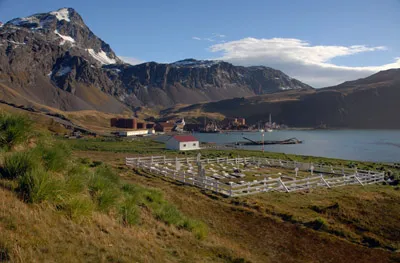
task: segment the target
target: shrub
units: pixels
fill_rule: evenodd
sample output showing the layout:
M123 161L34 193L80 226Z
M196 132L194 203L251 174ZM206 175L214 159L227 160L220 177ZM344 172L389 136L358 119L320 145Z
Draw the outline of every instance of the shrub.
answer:
M43 201L56 201L57 199L61 199L62 190L61 182L52 176L42 168L38 167L29 172L26 173L19 178L17 191L21 194L22 198L27 202L35 203L39 203Z
M29 119L24 116L20 115L14 115L2 112L0 114L0 148L7 150L11 149L15 145L25 142L29 137L30 132L31 134L31 129L32 123Z
M3 167L0 168L0 173L2 178L11 179L15 179L20 177L31 171L36 165L37 167L37 162L31 152L17 152L6 156L4 162Z

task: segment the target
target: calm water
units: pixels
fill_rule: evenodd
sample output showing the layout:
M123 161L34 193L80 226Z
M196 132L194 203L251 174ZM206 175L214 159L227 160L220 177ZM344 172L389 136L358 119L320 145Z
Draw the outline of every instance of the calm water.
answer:
M294 137L303 141L303 144L291 145L265 145L265 151L315 156L353 160L383 162L400 162L400 130L286 130L282 131L265 132L265 140L282 140ZM195 133L194 135L202 142L213 142L218 144L233 143L240 141L245 141L242 136L258 141L262 141L262 134L258 132L229 132L229 134L213 134ZM244 149L261 150L263 146L239 146Z

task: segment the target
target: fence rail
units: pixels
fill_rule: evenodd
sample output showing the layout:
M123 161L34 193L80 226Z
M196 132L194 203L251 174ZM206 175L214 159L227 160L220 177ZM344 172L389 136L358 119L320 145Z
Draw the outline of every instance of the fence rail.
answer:
M198 159L193 157L187 158L167 158L164 156L153 156L147 157L126 158L126 165L128 166L142 169L150 173L170 178L180 182L218 193L226 196L233 197L273 191L289 192L302 191L320 187L329 188L350 185L362 185L379 183L384 181L384 172L368 171L308 163L303 163L297 162L255 157L237 158L230 158ZM165 167L155 166L159 164L178 163L184 163L199 162L203 164L214 163L229 163L234 164L245 163L243 164L251 163L261 166L265 165L269 166L303 170L304 171L311 171L311 174L316 173L320 173L320 175L301 179L294 179L284 182L281 177L273 179L268 179L264 178L263 180L238 184L230 182L229 184L223 183L211 177L188 173L184 171L178 171ZM331 177L324 175L328 173Z

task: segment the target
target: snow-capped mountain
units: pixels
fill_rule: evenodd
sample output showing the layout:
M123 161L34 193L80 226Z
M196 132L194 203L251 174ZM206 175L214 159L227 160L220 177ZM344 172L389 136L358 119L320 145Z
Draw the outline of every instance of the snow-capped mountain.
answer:
M163 64L152 62L133 66L122 62L113 51L110 46L98 37L88 28L79 14L73 8L63 8L55 11L14 19L0 27L0 81L22 97L34 102L64 110L94 109L109 112L120 112L133 107L145 105L149 106L168 107L180 103L186 104L265 94L290 89L312 88L307 85L289 77L280 71L264 67L237 67L223 61L187 59L168 64ZM7 98L16 98L10 93Z

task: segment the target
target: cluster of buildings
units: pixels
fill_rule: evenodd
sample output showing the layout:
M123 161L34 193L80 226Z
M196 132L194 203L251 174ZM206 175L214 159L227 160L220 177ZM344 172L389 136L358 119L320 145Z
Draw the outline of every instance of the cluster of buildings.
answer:
M122 129L117 132L118 135L123 137L132 136L141 136L155 134L156 132L163 133L168 133L174 131L183 131L185 124L184 119L174 122L167 121L154 123L155 122L147 122L139 121L134 118L112 118L110 122L111 127Z

